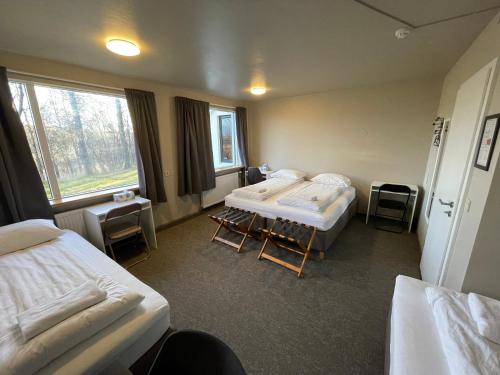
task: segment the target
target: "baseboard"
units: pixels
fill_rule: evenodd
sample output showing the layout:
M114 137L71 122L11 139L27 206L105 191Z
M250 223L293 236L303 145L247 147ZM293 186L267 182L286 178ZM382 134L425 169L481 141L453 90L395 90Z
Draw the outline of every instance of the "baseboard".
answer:
M157 233L161 231L180 224L185 222L198 216L205 213L210 210L215 208L219 206L223 206L225 202L220 202L220 203L204 208L200 208L197 212L187 215L183 217L164 224L160 225L156 227L156 231Z

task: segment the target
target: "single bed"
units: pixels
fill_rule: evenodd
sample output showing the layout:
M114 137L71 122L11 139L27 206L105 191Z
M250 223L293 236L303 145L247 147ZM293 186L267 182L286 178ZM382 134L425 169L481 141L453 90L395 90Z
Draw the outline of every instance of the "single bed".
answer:
M435 323L431 306L427 302L425 288L431 285L422 281L399 274L396 280L390 315L388 322L388 330L386 350L386 374L395 375L419 375L424 374L445 375L450 374L445 355L441 346L440 338Z
M232 193L225 197L225 205L247 211L255 212L261 217L267 219L274 219L279 217L318 228L317 236L313 244L313 249L323 252L327 250L338 235L352 217L357 212L357 201L355 188L351 186L347 188L339 197L322 212L315 212L306 210L302 208L282 205L277 202L281 197L303 188L304 184L310 184L306 181L295 185L291 188L274 195L267 199L262 201L257 201L238 197Z
M66 230L61 236L54 240L18 252L34 251L40 254L54 246L66 249L87 265L91 265L93 272L108 275L117 282L145 296L139 306L126 314L101 331L68 350L36 373L43 374L82 374L99 373L111 365L118 363L123 367L128 368L162 337L170 326L170 311L168 303L165 298L140 281L100 251L77 234ZM5 263L12 264L16 256L15 252L0 256L0 264ZM40 270L40 274L44 275L45 270ZM53 276L46 274L49 279ZM22 275L18 281L22 281Z

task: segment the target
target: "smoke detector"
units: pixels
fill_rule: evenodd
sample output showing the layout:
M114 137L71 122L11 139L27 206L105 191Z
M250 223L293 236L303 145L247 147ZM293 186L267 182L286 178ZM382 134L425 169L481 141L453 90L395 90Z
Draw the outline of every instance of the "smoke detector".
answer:
M395 32L395 37L400 40L407 38L410 34L411 33L411 29L404 27L403 28L397 29Z

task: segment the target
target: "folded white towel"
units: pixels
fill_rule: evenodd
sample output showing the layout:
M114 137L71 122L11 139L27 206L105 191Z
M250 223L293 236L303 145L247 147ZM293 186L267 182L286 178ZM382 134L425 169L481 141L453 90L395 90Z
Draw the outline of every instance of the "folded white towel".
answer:
M4 333L0 340L0 374L33 374L62 354L105 328L139 305L144 298L144 296L116 282L106 275L95 280L98 288L106 291L106 297L103 301L78 312L29 340L25 343L17 326Z
M500 301L474 293L469 293L468 298L468 304L472 317L476 324L480 334L485 337L494 342L500 344Z
M18 314L17 319L19 326L25 342L81 311L102 301L106 298L106 292L98 288L94 281L88 281L71 290L65 294L42 305L35 306Z

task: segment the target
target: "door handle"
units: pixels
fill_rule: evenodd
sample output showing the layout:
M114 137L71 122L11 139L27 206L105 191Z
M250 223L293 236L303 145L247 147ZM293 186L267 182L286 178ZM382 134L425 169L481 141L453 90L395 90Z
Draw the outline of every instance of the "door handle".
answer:
M452 211L450 210L446 211L442 211L449 217L451 217Z
M448 202L444 202L441 198L439 198L439 202L441 205L448 206L451 208L455 207L454 206L454 202L452 201Z

